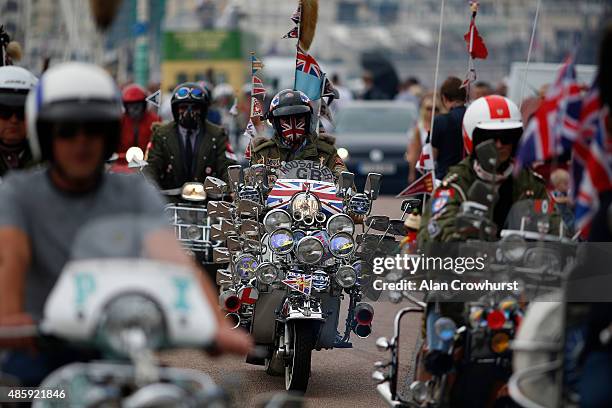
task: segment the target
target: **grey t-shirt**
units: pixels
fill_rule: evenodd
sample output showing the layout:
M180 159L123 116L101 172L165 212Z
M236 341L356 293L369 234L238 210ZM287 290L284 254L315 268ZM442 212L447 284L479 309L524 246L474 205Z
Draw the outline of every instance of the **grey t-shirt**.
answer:
M152 185L139 175L105 174L97 190L84 194L72 194L60 191L52 184L47 170L35 170L12 172L0 185L0 227L11 226L18 228L25 232L30 240L32 255L31 265L26 277L25 310L36 318L41 318L46 299L69 258L71 249L76 235L85 224L101 217L130 214L150 217L162 221L164 200Z

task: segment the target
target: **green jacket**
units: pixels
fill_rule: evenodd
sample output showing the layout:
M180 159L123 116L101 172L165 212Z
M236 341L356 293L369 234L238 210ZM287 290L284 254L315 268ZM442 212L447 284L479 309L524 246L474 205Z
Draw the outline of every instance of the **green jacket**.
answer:
M217 177L227 181L227 167L236 163L233 152L229 149L228 136L224 129L206 121L203 134L200 134L194 154L196 161L193 176L190 180L185 169L184 152L181 148L182 144L179 140L181 136L175 123L171 121L154 127L150 146L147 151L146 159L148 164L143 171L147 177L156 182L160 189L172 189L181 187L184 183L192 181L203 182L207 176Z
M445 242L459 240L462 238L456 233L455 219L460 210L461 203L467 199L467 193L471 186L478 178L473 166L473 159L469 157L450 168L442 183L432 194L433 199L426 206L422 219L418 237L420 245L429 242ZM523 169L512 183L512 202L515 203L521 200L530 199L548 199L545 182L540 176L528 169ZM445 195L437 204L435 196Z
M347 167L343 161L338 155L335 146L335 138L324 133L319 136L313 135L309 135L307 145L295 155L290 149L282 148L275 137L271 139L260 137L256 137L252 142L250 148L251 153L250 164L263 164L272 168L277 168L286 162L294 160L307 160L317 162L331 170L337 179L342 171L347 171Z

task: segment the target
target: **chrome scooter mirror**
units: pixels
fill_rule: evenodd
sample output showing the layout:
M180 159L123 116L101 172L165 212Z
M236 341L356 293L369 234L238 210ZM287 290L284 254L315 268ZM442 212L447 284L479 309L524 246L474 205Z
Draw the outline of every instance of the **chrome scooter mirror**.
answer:
M338 188L336 194L337 197L344 197L347 191L353 187L355 174L347 171L342 171L338 179Z
M223 197L223 196L228 190L228 185L222 180L218 178L209 176L205 179L204 186L204 190L208 197L214 198L218 199Z
M231 218L231 211L233 208L233 204L222 201L209 201L207 204L207 212L210 217L219 218Z
M369 173L366 179L364 191L367 196L372 200L376 200L379 194L382 177L382 175L378 173Z
M213 249L213 261L216 263L229 263L231 260L231 255L228 248L219 247Z
M241 199L238 205L238 214L243 217L255 217L262 213L263 207L259 204L251 200L245 199Z
M233 192L237 192L239 187L242 182L242 167L239 165L232 165L228 167L228 178L230 186L230 190Z
M389 227L390 220L388 216L375 215L367 218L365 222L366 226L372 229L379 231L386 231Z

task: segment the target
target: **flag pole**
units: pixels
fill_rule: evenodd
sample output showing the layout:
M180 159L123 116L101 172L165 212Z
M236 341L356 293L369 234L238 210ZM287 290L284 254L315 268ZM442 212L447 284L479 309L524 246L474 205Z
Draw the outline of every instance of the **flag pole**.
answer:
M253 57L255 56L255 52L253 51L250 52L251 58L251 90L250 109L250 113L249 120L252 120L253 114L253 96L254 98L253 91L253 78L252 78L254 74L253 71Z
M302 0L299 0L298 4L299 10L299 21L297 25L297 29L298 33L297 36L296 51L295 66L297 66L297 62L298 58L297 55L299 48L300 41L301 35L301 28L303 11L303 7ZM293 90L297 89L297 70L295 70L294 73L294 85Z
M541 4L541 0L538 0L536 8L530 41L524 73L523 78L520 95L519 106L519 113L522 107L525 88L527 81L527 75L534 41L539 14Z
M432 108L431 121L429 134L433 136L434 124L434 120L437 98L437 92L439 69L440 64L441 44L443 25L444 14L445 0L441 0L440 16L440 20L438 36L438 40L436 61L436 65L434 77L433 99ZM432 174L435 184L435 161L434 163L434 169L432 170Z

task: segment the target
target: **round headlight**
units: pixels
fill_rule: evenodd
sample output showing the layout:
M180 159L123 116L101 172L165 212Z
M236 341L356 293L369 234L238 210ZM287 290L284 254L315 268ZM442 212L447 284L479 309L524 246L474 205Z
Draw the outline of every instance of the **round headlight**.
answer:
M331 237L329 248L331 252L334 257L340 258L344 258L348 257L352 255L355 249L355 242L351 234L344 232L340 232Z
M525 252L527 248L525 241L521 236L517 235L509 235L503 239L500 243L501 250L503 255L508 261L513 262L517 262L521 261Z
M349 288L354 285L357 281L357 273L353 267L346 265L340 267L336 273L336 283L344 288Z
M201 230L198 226L192 225L188 227L186 231L187 237L190 240L196 240L201 239Z
M266 214L263 221L265 228L268 233L272 233L274 231L279 228L285 228L290 229L292 220L290 214L286 211L279 209L274 210Z
M300 213L302 218L302 219L307 218L314 220L316 215L321 209L321 205L319 200L317 196L311 193L302 192L295 195L291 202L291 214Z
M97 330L97 337L103 345L120 354L126 354L132 347L145 348L151 350L155 350L162 346L165 340L165 330L163 313L157 304L152 300L140 294L131 294L117 297L108 304L102 314Z
M279 272L277 268L274 264L267 262L263 262L265 263L260 264L256 271L256 275L259 282L263 284L268 285L272 284L277 278Z
M292 232L289 229L281 228L274 231L270 236L269 240L270 244L270 248L277 254L286 254L290 252L293 248L294 244L294 240Z
M353 235L355 228L354 224L352 220L348 215L344 214L336 214L329 218L327 225L327 230L330 235L334 235L340 232L345 232Z
M306 236L298 242L296 251L297 259L301 262L309 264L315 264L321 260L324 254L324 249L323 245L317 238L310 236Z
M360 215L364 215L368 214L371 208L371 201L365 194L361 193L359 194L355 194L350 200L348 205L350 212Z
M256 270L258 266L258 261L253 255L249 254L243 254L236 259L235 266L235 270L238 275L243 279L250 279L253 277Z

